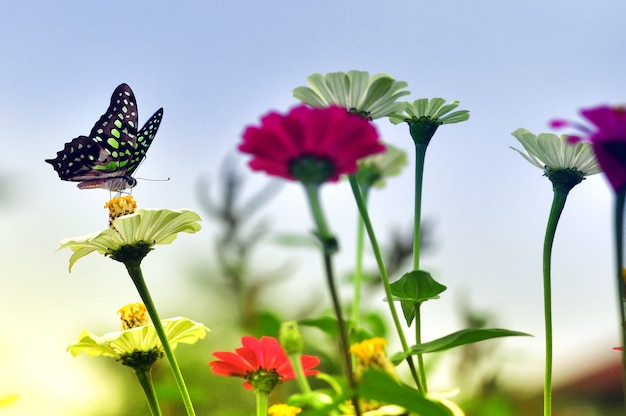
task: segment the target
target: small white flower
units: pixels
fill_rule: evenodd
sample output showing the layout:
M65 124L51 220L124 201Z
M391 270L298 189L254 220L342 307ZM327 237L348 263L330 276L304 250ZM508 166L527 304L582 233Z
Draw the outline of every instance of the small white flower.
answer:
M595 157L593 149L590 143L585 142L581 142L574 144L569 144L567 135L558 136L554 134L546 133L542 133L537 136L525 129L519 128L511 134L521 143L524 148L525 152L519 150L513 147L510 148L515 150L529 162L537 167L546 171L569 170L575 170L584 176L595 174L602 171Z
M394 125L403 122L409 123L425 119L438 125L445 124L451 124L469 120L469 110L463 110L450 112L459 106L459 101L455 100L447 104L444 98L437 97L432 99L424 98L419 99L411 103L407 102L402 104L400 109L403 113L390 115L390 120Z

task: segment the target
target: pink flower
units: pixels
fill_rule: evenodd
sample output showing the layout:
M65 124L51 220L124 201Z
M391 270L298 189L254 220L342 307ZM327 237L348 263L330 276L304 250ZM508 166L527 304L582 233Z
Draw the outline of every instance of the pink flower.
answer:
M572 141L586 140L592 143L596 158L611 185L615 191L622 190L626 185L626 107L613 107L606 105L582 110L581 113L587 120L593 124L594 129L575 123L562 120L555 120L551 122L551 126L556 128L567 127L573 127L581 132L582 136L571 136Z
M243 132L243 140L239 147L240 151L253 156L249 164L253 170L266 172L267 174L301 182L319 184L329 181L337 181L340 175L356 173L358 159L384 151L386 147L380 142L376 129L369 121L347 111L343 108L336 106L324 108L313 108L303 105L292 108L285 116L274 111L262 117L260 126L250 126Z
M240 377L246 380L243 385L247 389L253 389L262 391L269 394L276 385L286 380L296 377L286 354L276 338L264 336L258 340L251 336L243 336L242 341L243 347L237 348L234 352L214 352L213 356L219 359L209 363L213 372L218 375ZM304 355L300 357L305 376L319 374L318 370L311 369L319 364L319 360L316 356Z

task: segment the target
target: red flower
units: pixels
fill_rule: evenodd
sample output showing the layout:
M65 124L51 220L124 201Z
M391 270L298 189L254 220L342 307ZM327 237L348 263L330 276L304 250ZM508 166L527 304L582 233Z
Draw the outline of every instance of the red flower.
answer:
M340 175L356 173L358 159L384 151L385 147L380 141L375 127L367 120L357 115L349 113L343 108L335 106L324 108L313 108L303 105L292 108L286 116L273 111L262 118L260 126L250 126L243 132L243 140L239 147L240 152L251 154L253 157L249 164L252 169L291 180L296 180L306 183L320 184L327 181L337 181Z
M296 378L286 354L276 338L263 336L258 340L251 336L243 336L242 341L243 347L237 348L235 353L231 352L214 352L213 356L219 359L209 363L213 372L218 375L227 376L242 377L246 380L243 386L247 389L259 390L269 394L276 385L286 380ZM320 371L311 369L320 363L316 356L302 355L300 359L306 376L317 374Z
M594 125L595 131L579 124L561 120L556 120L551 123L552 127L562 127L566 126L575 127L584 134L580 136L571 136L573 140L585 139L592 143L597 161L616 192L626 187L626 107L612 107L607 105L582 110L581 114Z

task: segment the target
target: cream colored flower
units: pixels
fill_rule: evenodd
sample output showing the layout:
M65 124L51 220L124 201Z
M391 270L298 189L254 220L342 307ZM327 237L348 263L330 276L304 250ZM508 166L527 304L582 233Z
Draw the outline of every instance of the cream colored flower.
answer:
M97 336L85 330L81 332L76 343L71 345L66 349L74 356L84 353L89 356L107 356L120 360L136 352L151 352L155 350L162 351L162 345L153 324L147 324L125 330L108 333L102 336ZM178 343L193 344L205 337L210 330L202 324L183 317L175 317L161 320L168 342L173 350Z
M431 99L425 98L416 100L412 103L406 102L400 110L402 113L390 115L390 121L394 124L398 124L404 121L408 123L422 119L426 119L438 125L445 124L451 124L461 122L469 119L469 110L451 111L458 107L459 102L455 100L447 105L445 99L436 97Z
M77 260L95 251L101 254L114 257L119 249L135 246L140 246L147 251L151 250L155 244L171 244L180 232L195 233L200 229L200 218L198 214L189 210L181 210L177 211L165 209L153 210L147 210L139 209L135 213L116 218L111 223L111 227L101 232L79 237L62 240L59 249L70 248L74 252L71 257L69 267L70 271Z
M517 152L529 162L535 166L546 171L569 170L577 170L583 177L601 172L601 169L595 157L593 149L591 144L586 142L579 142L575 144L568 143L567 135L558 136L554 134L546 133L542 133L537 136L525 129L521 128L514 131L512 135L521 143L524 148L525 152L512 147L510 148Z
M402 81L396 81L388 75L380 73L370 77L367 71L351 71L346 73L338 72L329 73L324 75L318 73L312 75L307 78L310 87L301 86L294 89L293 93L294 97L311 106L321 108L336 105L346 108L348 111L359 114L371 120L387 116L400 110L403 106L396 102L399 98L411 92L402 89L407 88L407 83Z

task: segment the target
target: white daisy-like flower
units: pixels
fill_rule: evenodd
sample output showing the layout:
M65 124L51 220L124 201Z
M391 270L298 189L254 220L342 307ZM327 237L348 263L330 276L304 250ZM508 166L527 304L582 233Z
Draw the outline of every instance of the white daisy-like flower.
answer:
M469 111L465 110L451 111L459 106L460 102L455 100L447 104L445 99L437 97L432 99L424 98L419 99L411 103L407 102L403 103L399 113L390 116L390 120L393 124L397 124L404 122L410 123L414 121L423 120L427 120L438 125L445 124L451 124L461 122L469 119Z
M552 172L560 170L574 170L580 173L583 177L601 172L601 169L595 157L593 149L591 144L586 142L570 143L567 135L558 136L554 134L546 133L536 135L525 129L521 128L514 131L512 134L522 145L525 151L510 147L535 166L547 172Z
M120 249L137 247L137 251L146 254L157 244L171 244L180 232L195 233L202 227L197 223L202 220L196 212L188 210L174 210L162 209L152 210L140 209L130 214L126 213L132 210L132 204L119 202L113 203L109 202L106 207L110 208L110 227L100 232L80 237L76 237L62 240L59 249L70 248L75 252L71 255L69 267L70 271L77 260L93 252L99 253L117 259L116 254ZM115 198L132 198L127 196Z
M408 84L402 81L397 81L387 74L380 73L370 77L368 72L352 70L346 73L342 72L334 72L323 75L318 73L311 75L307 78L310 87L301 86L294 89L293 93L294 97L311 106L321 108L337 105L345 108L351 112L359 114L371 120L388 116L402 109L402 105L396 101L401 97L411 93L405 89Z

